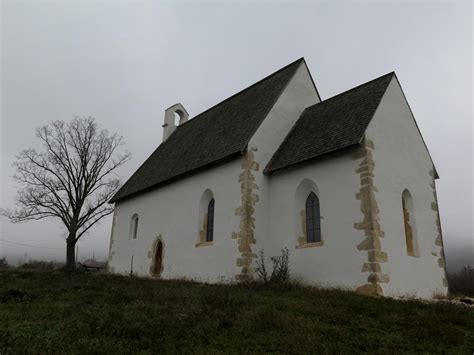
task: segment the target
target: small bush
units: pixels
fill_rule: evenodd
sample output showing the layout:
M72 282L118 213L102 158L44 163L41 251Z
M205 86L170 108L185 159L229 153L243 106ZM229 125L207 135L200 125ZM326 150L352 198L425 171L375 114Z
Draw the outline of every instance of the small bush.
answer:
M266 267L264 252L263 250L260 250L257 260L257 265L256 272L260 279L266 283L270 281L274 283L282 283L288 281L290 276L289 261L289 251L286 247L281 250L281 255L272 257L271 258L273 268L270 277L268 277L268 273Z
M273 268L270 280L277 283L286 282L289 278L290 275L289 270L289 251L286 247L281 250L281 256L273 257L271 259L273 263Z
M266 283L267 283L268 279L268 276L265 263L265 258L263 249L259 251L258 257L256 262L257 264L256 272L259 278Z

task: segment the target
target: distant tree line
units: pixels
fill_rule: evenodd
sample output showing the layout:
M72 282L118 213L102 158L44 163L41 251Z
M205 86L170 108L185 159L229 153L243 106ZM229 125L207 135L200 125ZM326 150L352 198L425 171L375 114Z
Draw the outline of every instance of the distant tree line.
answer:
M474 268L469 265L462 268L459 272L447 273L449 289L450 294L454 295L458 295L460 294L470 296L474 296Z
M64 268L65 264L60 262L50 261L45 261L35 260L29 259L31 260L26 261L18 266L19 269L39 270L48 271L52 271ZM5 268L13 268L8 263L6 257L0 257L0 269Z

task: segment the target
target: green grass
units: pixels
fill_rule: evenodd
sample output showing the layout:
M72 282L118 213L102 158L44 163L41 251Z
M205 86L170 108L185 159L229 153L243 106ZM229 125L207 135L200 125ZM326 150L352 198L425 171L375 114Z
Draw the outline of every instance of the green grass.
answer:
M264 352L291 353L411 352L471 354L474 349L474 309L447 304L425 304L414 301L397 301L389 299L367 297L338 290L321 290L292 286L234 285L206 285L183 281L159 281L107 275L89 275L7 270L0 272L0 353L43 353L47 352L102 353L260 353Z

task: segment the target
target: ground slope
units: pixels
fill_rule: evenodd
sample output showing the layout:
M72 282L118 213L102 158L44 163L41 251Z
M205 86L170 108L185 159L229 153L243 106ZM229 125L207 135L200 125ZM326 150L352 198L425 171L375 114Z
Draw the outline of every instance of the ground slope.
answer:
M55 352L98 353L150 352L157 353L193 352L202 353L251 353L274 352L280 353L417 352L439 353L443 352L471 354L474 349L474 309L447 304L425 304L414 301L398 301L382 298L372 298L336 290L319 290L290 286L275 287L254 285L206 285L183 281L160 281L105 275L75 275L67 277L62 273L0 271L0 354L24 352L35 353Z

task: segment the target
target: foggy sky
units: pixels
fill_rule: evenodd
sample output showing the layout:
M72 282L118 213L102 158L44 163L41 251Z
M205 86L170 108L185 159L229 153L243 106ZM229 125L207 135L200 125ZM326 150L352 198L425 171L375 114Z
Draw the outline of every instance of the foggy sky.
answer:
M468 2L402 2L381 4L376 2L329 3L319 2L206 3L110 2L5 2L1 3L1 155L1 207L14 207L15 188L11 164L20 150L36 146L34 128L56 119L69 120L74 115L95 116L99 126L124 136L133 159L119 172L125 181L161 142L164 109L177 102L183 103L191 117L300 57L304 56L323 100L393 70L397 74L440 175L437 185L448 267L473 261L473 211L472 38L472 5ZM0 242L0 257L5 254L12 263L23 257L64 260L64 229L53 220L12 225L8 222L0 222L0 239L44 247L40 249ZM79 258L106 258L112 218L107 218L79 243Z

